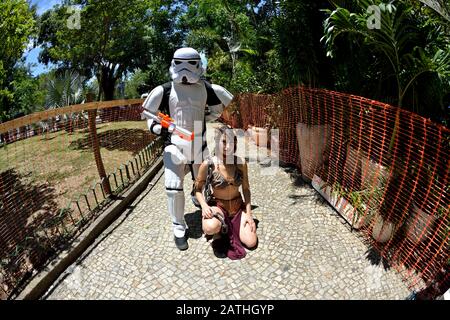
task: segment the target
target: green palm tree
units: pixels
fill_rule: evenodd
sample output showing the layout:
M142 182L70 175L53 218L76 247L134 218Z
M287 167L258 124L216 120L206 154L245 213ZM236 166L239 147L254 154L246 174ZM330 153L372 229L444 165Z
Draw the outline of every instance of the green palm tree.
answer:
M83 84L85 79L76 72L72 71L65 71L63 74L55 76L54 78L49 80L47 87L46 105L48 109L58 108L75 104L81 103L83 99Z
M352 11L337 4L335 10L325 10L329 15L324 24L325 35L322 39L326 46L328 56L333 57L336 38L345 36L350 41L370 48L382 74L390 73L395 80L396 84L398 110L396 116L395 126L389 149L391 152L398 129L400 118L400 112L405 96L420 76L426 73L435 73L444 82L450 83L450 46L445 50L434 47L435 52L430 52L430 48L426 48L419 45L423 36L415 21L412 17L412 6L408 6L406 2L400 3L398 7L391 2L386 4L380 0L360 0L353 3ZM369 28L368 22L372 17L373 12L367 9L373 5L378 6L380 13L380 28Z
M84 77L80 76L77 72L66 70L63 74L57 75L50 79L47 85L46 105L47 109L54 109L81 103L83 102L84 94ZM71 113L63 115L66 125L66 131L73 132L72 122L81 115Z

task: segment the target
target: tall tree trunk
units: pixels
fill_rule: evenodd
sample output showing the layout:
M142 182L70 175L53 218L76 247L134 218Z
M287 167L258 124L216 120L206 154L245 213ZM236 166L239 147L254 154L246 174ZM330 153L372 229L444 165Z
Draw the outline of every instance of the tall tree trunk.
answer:
M102 85L102 89L103 93L104 101L114 100L115 86L116 79L107 79Z
M115 77L114 75L114 71L109 69L108 67L102 67L101 73L100 74L100 78L97 76L98 81L99 85L100 94L102 95L103 99L101 100L106 101L114 100L115 86L117 79L116 75Z

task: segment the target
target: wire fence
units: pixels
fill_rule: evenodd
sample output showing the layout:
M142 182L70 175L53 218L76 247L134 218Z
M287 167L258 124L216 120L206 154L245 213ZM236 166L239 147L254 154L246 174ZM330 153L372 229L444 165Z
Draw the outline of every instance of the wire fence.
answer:
M279 128L279 157L282 162L295 165L300 168L304 179L309 181L348 221L354 230L358 230L370 248L372 259L394 267L401 273L410 287L419 290L431 285L437 281L441 288L449 288L450 244L449 235L450 227L449 204L449 166L450 130L418 115L386 104L356 96L319 89L293 87L274 95L243 94L237 97L222 117L225 122L236 127L257 131Z
M280 161L298 166L304 176L349 222L367 242L373 252L401 273L411 288L422 288L432 285L448 288L449 277L450 227L448 189L450 130L415 114L378 102L355 96L319 89L293 87L274 95L241 94L237 96L231 106L225 110L222 120L234 126L255 131L279 128L279 151ZM0 298L7 298L29 278L40 270L49 259L66 247L113 199L141 176L162 151L162 142L149 133L145 121L141 120L141 99L98 103L91 103L47 111L0 124Z
M123 100L108 102L96 102L50 110L0 124L0 298L5 299L12 295L33 275L40 271L49 260L66 247L113 201L116 196L124 191L145 173L162 151L162 141L149 133L145 121L141 120L142 100Z

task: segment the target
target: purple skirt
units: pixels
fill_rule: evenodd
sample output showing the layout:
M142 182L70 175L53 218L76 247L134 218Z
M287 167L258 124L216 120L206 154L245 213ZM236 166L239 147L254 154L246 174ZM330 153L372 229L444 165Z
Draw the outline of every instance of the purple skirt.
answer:
M240 231L242 211L246 210L245 209L245 205L241 197L241 204L239 208L235 211L231 218L230 213L226 210L222 201L216 198L216 205L223 213L225 222L228 226L228 237L230 242L228 247L227 256L229 258L232 260L238 260L243 258L247 255L244 247L240 239Z

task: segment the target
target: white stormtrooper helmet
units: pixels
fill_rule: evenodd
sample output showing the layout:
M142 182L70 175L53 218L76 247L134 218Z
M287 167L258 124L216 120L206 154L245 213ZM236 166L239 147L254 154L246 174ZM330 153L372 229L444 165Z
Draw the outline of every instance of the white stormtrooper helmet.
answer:
M186 84L191 84L195 83L199 81L204 72L200 55L195 49L191 48L182 48L175 51L170 70L171 77L174 82Z

